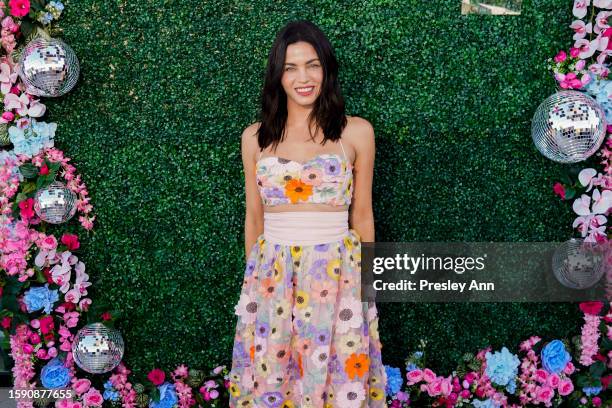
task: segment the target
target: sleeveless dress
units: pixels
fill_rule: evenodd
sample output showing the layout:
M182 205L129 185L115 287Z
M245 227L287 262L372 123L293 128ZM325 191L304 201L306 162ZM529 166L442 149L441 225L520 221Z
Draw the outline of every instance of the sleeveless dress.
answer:
M381 356L381 345L378 329L378 315L375 302L361 302L361 241L356 231L348 228L348 211L320 212L306 211L264 212L264 230L250 250L239 300L235 307L237 320L230 375L230 407L285 408L373 408L386 407L385 387L387 379ZM353 170L340 141L344 157L334 153L321 154L304 163L272 156L261 158L257 161L255 177L263 204L269 206L300 202L342 205L350 204L353 190Z

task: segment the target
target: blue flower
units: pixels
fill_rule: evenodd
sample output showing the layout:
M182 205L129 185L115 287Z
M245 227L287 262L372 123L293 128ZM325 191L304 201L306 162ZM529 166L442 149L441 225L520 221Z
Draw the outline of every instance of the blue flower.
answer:
M472 403L475 408L497 408L500 406L499 405L489 398L489 399L483 401L479 400L473 400Z
M601 392L602 388L603 387L599 386L597 387L583 387L583 392L588 396L593 396L597 395Z
M418 367L416 364L412 363L411 363L406 366L406 371L409 372L413 371L419 368Z
M17 154L23 154L29 157L31 157L37 154L44 148L49 148L54 146L53 138L57 127L57 123L52 123L38 122L34 119L31 120L31 125L23 129L16 126L12 126L8 129L9 137L14 146L14 152Z
M70 381L70 370L66 367L60 359L56 357L48 362L42 369L41 374L41 379L42 385L46 388L62 388L66 386Z
M387 377L386 392L387 395L395 395L399 391L400 391L403 384L403 379L399 368L395 368L387 365L384 365Z
M25 293L24 301L29 312L37 311L44 308L45 313L50 313L53 305L59 298L57 290L48 290L48 282L43 286L33 287Z
M612 93L612 80L602 79L598 80L594 79L587 84L583 89L589 94L595 98L597 102L601 105L605 113L606 119L609 124L612 117L612 102L607 96Z
M546 345L541 351L542 366L550 373L560 373L571 359L570 354L565 349L565 345L559 340L554 340Z
M60 1L50 1L48 5L54 8L59 11L63 11L64 10L64 6L62 2Z
M517 380L513 379L506 385L506 391L511 394L514 394L516 390L516 381Z
M53 19L53 15L49 12L45 12L39 16L38 21L42 23L43 25L45 24L49 24Z
M422 351L418 351L414 353L414 357L418 359L419 359L423 356L423 352Z
M163 384L158 387L160 394L160 400L157 402L151 401L148 408L172 408L178 401L175 389L175 385L168 382L164 382Z
M504 346L500 352L491 353L489 352L485 353L486 363L486 368L485 372L493 383L504 386L513 381L518 373L518 366L520 365L520 361L517 356L509 352L509 350Z

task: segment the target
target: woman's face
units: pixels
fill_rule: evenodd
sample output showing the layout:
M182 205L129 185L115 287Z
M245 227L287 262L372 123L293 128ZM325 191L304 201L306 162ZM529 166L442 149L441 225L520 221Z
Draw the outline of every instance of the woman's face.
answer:
M291 44L287 47L285 61L281 83L287 95L288 103L293 103L304 106L312 106L320 93L323 76L323 69L318 57L317 53L311 43L301 41Z

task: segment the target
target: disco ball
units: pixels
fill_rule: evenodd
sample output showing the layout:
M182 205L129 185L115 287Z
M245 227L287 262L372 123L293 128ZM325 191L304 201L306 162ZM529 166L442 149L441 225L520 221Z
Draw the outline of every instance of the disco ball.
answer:
M59 224L67 221L74 216L77 209L76 204L77 197L75 193L68 188L61 182L55 181L47 187L36 192L34 200L34 209L37 215L44 221L54 224Z
M554 161L562 163L575 163L586 159L597 151L605 138L607 125L604 112L600 105L590 96L582 92L570 90L565 90L553 94L540 104L534 115L531 128L533 141L537 149L545 156Z
M72 352L76 364L85 371L94 374L101 374L112 370L121 362L124 352L124 342L120 332L116 329L108 327L99 322L86 325L79 330L72 345Z
M566 287L574 289L586 289L591 287L597 283L602 277L605 271L605 264L602 250L603 246L597 243L585 243L583 239L578 239L572 238L559 246L554 253L552 263L553 272L558 281Z
M48 97L56 97L64 95L74 87L79 77L79 63L75 53L67 44L58 39L47 39L40 37L33 40L26 45L19 59L17 71L26 88L26 92L33 95Z

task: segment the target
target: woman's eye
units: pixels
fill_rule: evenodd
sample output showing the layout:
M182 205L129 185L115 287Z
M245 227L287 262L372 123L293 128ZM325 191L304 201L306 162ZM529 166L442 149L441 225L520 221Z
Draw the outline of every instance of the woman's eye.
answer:
M285 71L288 71L293 69L293 67L289 67L285 68Z

